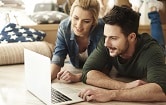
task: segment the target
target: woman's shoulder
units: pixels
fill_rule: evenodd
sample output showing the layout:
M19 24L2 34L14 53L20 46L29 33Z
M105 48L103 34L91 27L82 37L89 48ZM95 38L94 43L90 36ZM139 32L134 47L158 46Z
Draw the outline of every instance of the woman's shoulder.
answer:
M102 18L99 18L98 20L98 24L104 26L105 23L104 22Z
M97 32L103 32L101 33L103 33L104 29L104 21L102 19L98 19L98 23L95 27L93 31L94 32L96 32L99 34L102 34Z
M65 19L60 22L58 30L61 31L63 31L65 33L70 33L71 29L71 21L69 17Z
M67 27L70 26L71 21L69 17L64 19L60 22L59 26L63 27Z

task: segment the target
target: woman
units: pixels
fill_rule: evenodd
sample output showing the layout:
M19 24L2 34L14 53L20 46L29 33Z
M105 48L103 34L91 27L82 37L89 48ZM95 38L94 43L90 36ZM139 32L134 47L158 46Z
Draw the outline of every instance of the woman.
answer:
M108 12L112 9L115 3L115 1L113 0L96 0L99 2L100 6L99 18L103 18L107 13Z
M151 31L151 34L153 38L157 40L159 44L163 47L163 48L165 52L165 46L164 35L161 23L160 17L159 10L162 10L163 8L163 3L160 1L155 0L151 0L150 2L149 0L148 7L150 8L150 12L148 14L148 18L150 19L151 23L150 27Z
M132 5L132 9L136 11L137 12L139 12L141 7L144 1L145 2L146 2L149 9L148 16L148 17L150 20L150 28L152 37L163 47L165 53L165 47L164 34L162 28L160 17L159 11L163 9L163 3L161 1L155 0L146 0L148 1L137 0L137 2L134 1L136 0L129 0L129 1Z
M76 82L80 81L80 80L82 73L77 74L73 74L71 73L67 70L61 70L61 69L64 65L64 59L65 61L67 55L69 55L70 61L72 65L76 68L82 68L84 63L86 59L97 45L98 42L100 38L103 34L104 26L104 24L102 20L98 19L99 13L100 8L98 3L97 0L75 0L75 1L72 6L70 12L70 17L64 20L60 23L59 28L57 33L57 37L56 44L53 54L51 66L51 80L55 79L55 78L67 81L68 82Z

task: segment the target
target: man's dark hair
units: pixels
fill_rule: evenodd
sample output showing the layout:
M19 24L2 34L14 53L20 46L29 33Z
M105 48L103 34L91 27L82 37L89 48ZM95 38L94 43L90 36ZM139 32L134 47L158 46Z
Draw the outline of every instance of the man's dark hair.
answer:
M137 34L138 34L139 20L140 14L134 11L129 7L125 6L115 6L106 14L107 15L103 17L103 19L106 25L107 24L114 25L118 25L121 29L125 36L127 36L131 33L133 32Z

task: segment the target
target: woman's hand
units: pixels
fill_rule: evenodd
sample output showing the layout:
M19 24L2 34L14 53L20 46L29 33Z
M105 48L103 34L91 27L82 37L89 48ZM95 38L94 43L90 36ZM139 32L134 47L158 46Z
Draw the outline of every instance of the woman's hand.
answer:
M66 70L62 70L64 71L60 71L57 75L57 79L59 80L63 80L67 82L67 83L78 82L80 81L81 75L79 74L73 74L70 72Z

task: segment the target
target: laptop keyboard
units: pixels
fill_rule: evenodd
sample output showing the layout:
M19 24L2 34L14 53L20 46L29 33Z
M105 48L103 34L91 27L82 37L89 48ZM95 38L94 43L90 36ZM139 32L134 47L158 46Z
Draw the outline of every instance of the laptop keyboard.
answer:
M68 101L69 101L73 100L71 99L60 92L53 88L51 88L51 93L52 91L51 95L52 93L51 97L52 96L51 100L52 98L52 102L53 104L56 103Z

